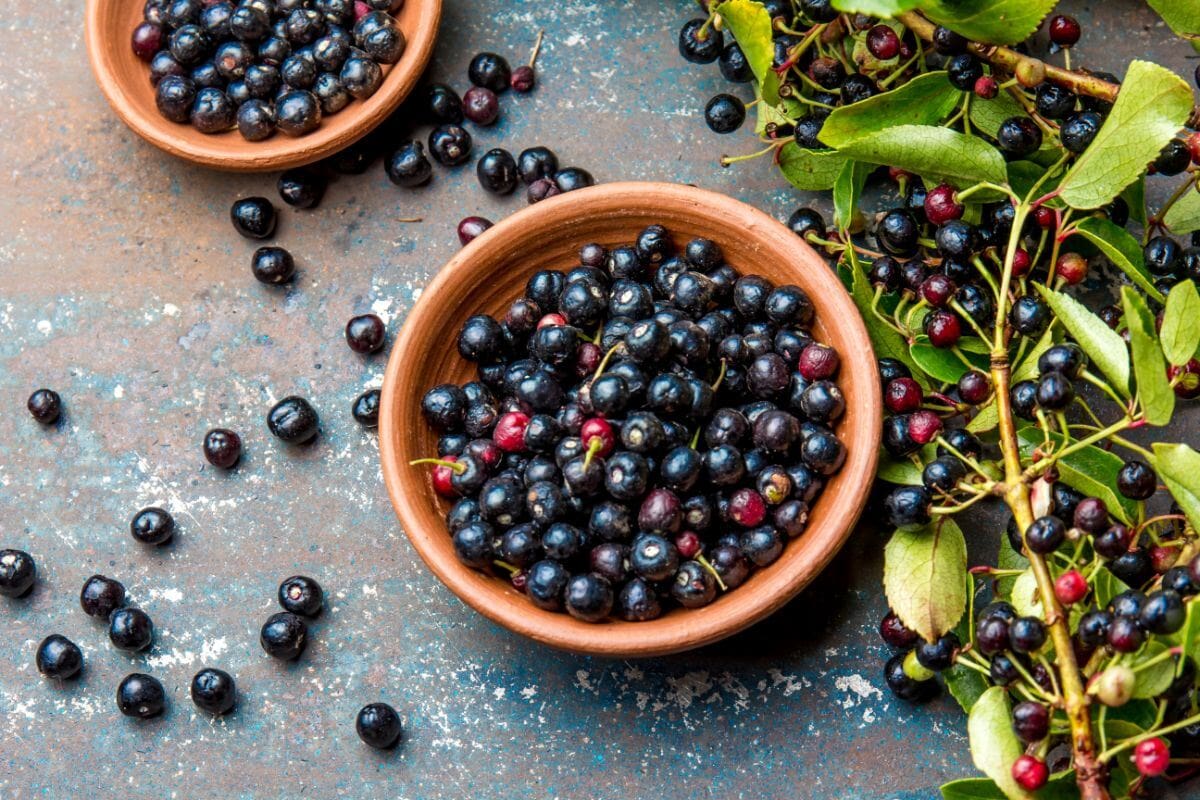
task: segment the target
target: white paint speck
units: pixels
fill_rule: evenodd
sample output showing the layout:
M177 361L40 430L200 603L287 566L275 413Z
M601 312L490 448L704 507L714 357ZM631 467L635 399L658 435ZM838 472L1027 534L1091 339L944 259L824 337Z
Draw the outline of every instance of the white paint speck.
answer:
M180 308L170 302L163 305L162 313L166 316L174 317L180 315Z
M39 320L36 324L37 330L44 335L49 335L53 329L52 323L48 320Z
M113 392L113 396L117 399L123 398L124 394L124 389L122 385L119 384L114 387Z

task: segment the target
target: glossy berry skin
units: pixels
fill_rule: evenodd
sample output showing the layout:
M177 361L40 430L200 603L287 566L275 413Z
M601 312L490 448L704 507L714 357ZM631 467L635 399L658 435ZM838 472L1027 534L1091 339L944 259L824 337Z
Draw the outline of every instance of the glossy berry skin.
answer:
M1177 273L1182 257L1182 251L1178 243L1173 239L1167 236L1156 236L1149 241L1143 249L1144 262L1148 270L1156 276L1169 276Z
M190 686L190 695L197 708L213 716L223 715L233 709L236 702L236 685L233 677L225 671L214 668L203 668L193 676Z
M1039 357L1037 366L1040 374L1052 371L1057 371L1072 379L1078 377L1079 373L1087 364L1087 357L1078 346L1072 343L1052 346Z
M36 578L36 567L33 558L26 552L13 549L0 550L0 595L13 598L25 595L32 587Z
M886 663L884 671L885 681L890 691L900 699L911 702L922 702L931 698L936 694L938 685L934 679L918 681L909 676L904 669L905 653L897 653Z
M535 146L521 151L517 158L517 170L522 181L528 185L540 179L552 179L559 166L558 158L552 150L543 146Z
M1047 783L1049 776L1049 771L1045 762L1027 754L1021 754L1014 763L1011 770L1011 774L1014 781L1025 790L1033 792L1041 788Z
M880 622L879 630L881 637L889 647L899 650L908 650L915 646L919 639L919 635L905 626L893 612L889 611Z
M352 415L356 422L366 428L374 428L378 426L379 411L381 395L380 389L370 389L357 397L352 405Z
M1182 597L1172 590L1158 590L1149 595L1138 616L1138 620L1142 627L1149 632L1160 635L1168 635L1176 632L1181 628L1185 620L1186 613Z
M823 239L827 231L825 220L819 212L812 208L802 207L792 213L787 221L787 225L792 232L804 239L808 239L809 233Z
M1151 497L1157 490L1157 475L1150 466L1140 460L1131 460L1124 463L1117 475L1117 488L1122 495L1132 500L1145 500Z
M109 619L109 638L113 645L119 649L134 652L143 650L150 646L153 638L154 626L149 616L140 609L132 607L124 607L113 611Z
M907 377L902 377L891 381L885 386L885 404L891 412L899 414L912 412L918 409L923 401L923 393L916 381Z
M1050 411L1057 411L1067 408L1075 398L1075 390L1072 381L1061 373L1054 371L1043 373L1037 383L1036 399L1039 406Z
M904 258L910 257L916 253L920 234L919 227L911 213L903 209L895 209L888 212L879 223L876 229L876 237L880 245L887 253Z
M953 633L947 633L934 642L919 642L915 650L917 661L924 667L935 672L940 672L950 668L954 664L955 653L960 647L959 638Z
M363 314L351 318L347 323L345 329L345 336L347 343L352 350L360 354L368 354L377 352L383 347L386 337L386 327L381 318L374 314Z
M308 631L304 619L294 613L285 611L274 614L267 619L260 632L260 643L264 651L271 657L282 660L294 660L302 653L306 646Z
M734 95L722 93L715 96L708 101L705 108L705 120L710 130L721 135L731 133L739 129L745 120L746 112L744 103Z
M1083 600L1088 592L1088 585L1086 579L1076 570L1071 570L1064 573L1057 578L1054 585L1055 594L1059 602L1065 606L1071 606Z
M1074 112L1076 99L1075 95L1065 88L1052 83L1047 82L1038 86L1035 95L1035 107L1040 116L1048 119L1061 120Z
M724 47L724 38L722 32L717 30L710 24L706 25L706 20L697 18L687 21L680 31L678 39L678 48L681 56L690 63L707 64L716 61L720 56Z
M319 419L316 411L306 399L296 396L289 396L278 402L268 413L267 423L271 433L281 440L289 444L302 444L312 441L317 435L319 428Z
M947 77L951 84L962 91L972 91L977 81L984 76L982 61L972 53L960 53L950 58L946 63Z
M1147 777L1156 777L1166 772L1169 766L1170 756L1168 745L1163 739L1157 737L1140 742L1135 746L1133 754L1133 762L1140 775Z
M518 181L517 164L511 153L501 148L494 148L483 155L476 166L477 177L481 186L490 193L500 195L510 194L516 188Z
M433 168L426 155L424 146L420 142L410 141L403 144L384 159L385 171L390 181L395 185L410 188L421 186L429 182L432 178Z
M1023 701L1014 706L1012 712L1013 719L1012 726L1014 732L1023 743L1030 744L1042 741L1049 734L1050 716L1048 708L1039 702Z
M497 96L492 90L478 86L474 86L463 95L463 113L466 118L477 125L484 126L489 126L495 123L499 117L499 104Z
M896 57L899 53L901 42L895 31L889 26L880 24L873 27L867 32L866 42L868 50L875 58L886 61Z
M171 539L175 530L175 524L171 515L166 511L157 507L148 507L138 512L130 522L130 532L133 538L140 543L152 545L163 545Z
M1010 310L1010 322L1015 330L1022 335L1033 338L1039 336L1044 331L1052 316L1048 305L1040 298L1029 295L1023 295L1014 302Z
M1081 26L1074 17L1059 14L1052 17L1048 26L1048 33L1052 42L1060 47L1069 48L1078 42L1081 36Z
M963 402L973 405L983 404L991 394L991 381L987 375L978 371L968 371L961 376L957 385L959 395Z
M464 163L470 159L472 144L472 137L465 129L458 125L449 124L437 127L429 134L428 143L429 152L438 163L444 166L456 166Z
M1011 623L1009 631L1011 648L1018 653L1033 653L1040 649L1046 640L1046 631L1042 621L1034 617L1021 617Z
M956 200L954 187L947 184L941 184L926 193L924 208L927 221L932 225L939 226L951 221L960 219L966 208Z
M307 209L316 207L324 195L327 185L325 178L316 171L303 168L298 168L284 172L277 181L277 188L281 198L284 202L293 207Z
M474 86L486 88L497 94L505 92L509 87L511 76L511 69L506 59L496 53L488 52L481 52L474 56L468 66L468 78Z
M230 214L233 225L237 232L246 238L259 239L269 238L274 232L277 224L277 215L274 207L266 197L249 197L237 200L232 205Z
M51 389L38 389L31 394L27 402L27 408L33 418L41 424L50 425L57 421L61 413L62 403L60 396Z
M291 281L295 274L295 264L291 253L282 247L270 246L257 248L252 257L251 271L257 281L269 285L280 285Z
M520 65L512 71L510 79L510 85L513 90L522 93L530 92L536 84L536 72L533 66L527 65Z
M570 615L586 622L597 622L608 616L614 603L614 597L611 585L605 578L589 573L572 576L567 582L564 590L563 601L564 606Z
M929 521L932 499L927 490L922 487L910 486L902 486L893 490L885 500L885 510L888 524L897 527L905 527L925 524Z
M1026 380L1014 384L1010 390L1010 400L1015 414L1022 419L1034 420L1037 406L1037 385L1034 381Z
M78 646L62 635L53 634L42 640L36 651L35 662L38 671L47 678L62 680L71 678L79 673L83 665L83 656Z
M297 575L286 579L279 585L278 596L280 604L285 610L305 617L316 617L320 612L323 605L323 589L317 581L307 576Z
M1060 127L1060 139L1065 149L1074 154L1083 153L1095 138L1103 123L1103 118L1097 113L1093 111L1081 111L1067 117Z
M355 727L358 736L368 746L378 749L390 749L402 740L402 723L399 716L393 707L385 703L378 702L366 705L357 713Z
M147 719L161 714L167 705L166 693L161 683L154 677L146 674L134 673L125 677L118 686L116 693L117 706L123 715L134 718Z
M88 616L107 621L112 613L125 604L126 596L126 589L120 582L98 574L88 578L81 589L80 598L80 606Z
M476 216L469 216L462 219L457 226L457 235L460 242L463 246L471 243L476 238L493 226L492 222L484 217Z
M1129 653L1134 652L1140 648L1145 639L1145 634L1134 619L1122 616L1117 616L1112 621L1108 631L1108 645L1118 653Z
M956 344L961 337L962 333L961 323L956 315L950 312L938 309L925 316L924 330L932 345L939 348L948 348Z
M1022 158L1035 152L1042 146L1042 131L1033 120L1025 116L1010 117L1002 123L997 134L997 142L1000 148L1005 154L1015 158Z
M242 447L241 437L235 432L229 429L217 428L207 432L203 441L203 452L206 459L209 463L221 469L230 469L235 466L240 458Z

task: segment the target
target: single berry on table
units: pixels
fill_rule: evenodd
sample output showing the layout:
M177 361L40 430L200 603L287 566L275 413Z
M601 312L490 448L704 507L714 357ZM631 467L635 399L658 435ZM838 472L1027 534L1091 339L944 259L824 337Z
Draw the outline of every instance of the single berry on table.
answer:
M279 586L278 595L281 606L287 611L307 617L316 617L320 612L323 605L323 589L317 581L309 577L299 575L286 578Z
M232 676L223 670L212 668L203 668L193 676L190 686L190 695L196 707L209 714L217 716L227 713L233 708L236 702L236 685Z
M378 749L391 749L402 739L402 722L394 708L386 703L376 702L367 705L360 709L356 717L355 728L360 739L369 746Z
M705 108L705 119L708 126L713 132L721 134L731 133L740 128L745 119L746 111L744 103L737 96L722 93L715 96L708 101Z
M276 210L266 197L249 197L236 200L230 209L231 220L238 233L248 238L259 239L269 238L275 231L277 220Z
M125 677L120 683L116 692L116 700L118 708L125 716L143 719L151 718L162 713L167 705L166 693L161 683L155 678L146 674L134 673Z
M345 336L347 343L353 351L362 354L369 354L377 352L383 347L386 337L386 327L382 320L375 314L369 313L352 317L347 323L345 329Z
M82 653L77 645L62 635L53 634L43 639L36 651L35 661L38 671L47 678L62 680L71 678L78 674L84 665Z
M92 617L107 621L112 613L125 604L126 596L125 587L120 582L102 575L97 574L88 578L81 589L80 598L80 606L86 614Z
M237 464L241 456L242 444L240 436L232 430L221 428L216 428L208 431L203 439L203 450L206 460L212 465L222 469L230 469Z
M132 519L130 523L130 532L135 540L144 544L157 545L163 545L171 539L175 531L175 524L172 516L166 510L156 507L148 507L139 511Z
M324 194L327 184L325 178L315 171L304 168L290 169L283 173L278 180L277 187L282 200L290 206L307 209L318 205Z
M113 645L119 649L134 652L144 650L149 647L153 639L154 626L150 617L143 610L133 607L122 607L113 611L109 618L109 638Z
M381 395L380 389L370 389L357 397L352 406L352 415L359 424L368 428L378 427L379 408Z
M268 413L267 424L272 434L288 444L303 444L315 439L319 429L319 419L316 411L306 399L296 396L289 396L278 402Z
M470 81L474 86L486 88L497 94L503 93L509 88L511 77L511 69L506 59L496 53L488 52L482 52L473 57L468 67L468 76Z
M49 425L57 421L61 413L62 403L60 396L55 391L43 388L35 391L31 394L27 402L27 409L36 421L45 425Z
M307 626L303 618L294 613L285 611L274 614L267 619L260 632L260 643L263 649L269 656L281 660L293 660L299 657L307 644Z
M474 86L463 95L463 113L465 118L480 126L489 126L495 123L499 117L500 108L498 99L495 93L490 89L478 86Z

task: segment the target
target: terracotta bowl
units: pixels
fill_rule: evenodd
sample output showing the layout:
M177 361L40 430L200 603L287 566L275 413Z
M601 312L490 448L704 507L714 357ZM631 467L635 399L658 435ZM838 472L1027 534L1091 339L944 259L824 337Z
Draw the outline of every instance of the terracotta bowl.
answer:
M129 41L133 30L142 20L143 0L86 0L86 38L91 66L98 84L120 118L139 135L166 152L189 161L219 169L248 172L281 170L317 161L349 146L385 120L413 90L432 54L441 13L441 0L408 0L396 17L408 43L398 63L384 66L384 80L378 91L366 101L355 100L337 114L325 117L314 133L294 138L278 133L262 142L248 142L235 129L219 134L202 134L189 125L168 121L157 112L148 65L133 54Z
M873 477L881 435L881 391L870 342L852 300L824 260L784 226L762 212L731 198L683 185L618 182L560 195L514 214L477 238L446 265L420 296L392 350L382 388L380 437L382 466L386 484L404 531L428 566L462 600L493 621L540 642L571 651L613 657L653 656L694 648L726 637L769 615L790 600L824 568L847 539L864 506ZM592 241L608 246L630 243L641 229L652 223L663 223L681 244L698 235L716 240L735 269L803 287L817 306L816 336L836 347L843 358L839 381L848 405L837 431L848 449L848 459L815 504L806 533L789 543L780 559L707 607L696 610L674 609L655 621L587 623L536 608L505 580L478 572L458 562L443 520L449 504L433 492L428 466L409 466L409 461L436 454L437 435L424 424L420 409L423 393L438 383L474 380L475 367L459 356L454 342L462 323L474 313L501 315L536 270L576 266L579 246Z

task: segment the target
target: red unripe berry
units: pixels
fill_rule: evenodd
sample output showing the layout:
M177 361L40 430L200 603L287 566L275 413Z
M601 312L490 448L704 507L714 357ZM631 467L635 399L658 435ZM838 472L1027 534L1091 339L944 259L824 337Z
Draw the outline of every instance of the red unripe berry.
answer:
M365 16L373 12L372 7L362 0L355 0L354 5L354 13L356 21L360 20Z
M1152 568L1156 574L1160 574L1164 573L1174 565L1178 559L1178 549L1171 547L1155 546L1150 549L1149 554Z
M511 583L514 588L519 591L524 592L527 584L527 574L524 570L520 570L513 573L510 578Z
M798 370L804 379L810 381L825 380L831 378L837 371L840 364L840 359L836 350L828 345L814 342L808 345L801 351L798 361Z
M598 367L603 355L602 351L597 345L590 342L586 342L581 344L577 351L577 356L575 370L577 376L581 378L593 374Z
M1190 400L1200 397L1200 360L1192 359L1187 364L1180 366L1171 365L1168 369L1168 377L1173 382L1173 389L1178 398Z
M488 470L491 470L498 466L503 457L503 450L493 442L485 440L474 440L468 446L467 451L481 461Z
M484 232L492 227L493 223L488 219L478 216L468 216L460 221L457 228L457 234L461 244L465 246Z
M949 348L956 344L961 336L961 323L956 315L947 311L938 309L926 316L924 326L925 332L933 346L940 348Z
M1088 271L1088 262L1082 255L1072 252L1060 254L1056 263L1055 272L1069 285L1075 285L1081 282L1086 278Z
M899 55L901 42L899 37L893 29L886 25L881 24L873 27L867 33L866 42L867 48L874 57L881 60L889 60Z
M1060 603L1065 606L1069 606L1079 602L1087 595L1088 587L1086 579L1076 570L1071 570L1062 574L1055 582L1055 594Z
M1033 217L1037 225L1044 230L1049 230L1055 226L1056 220L1056 216L1054 210L1046 206L1038 206L1033 213Z
M1060 47L1069 48L1078 42L1081 36L1081 27L1077 20L1073 17L1065 15L1057 15L1050 19L1049 28L1049 36L1052 42Z
M935 439L942 429L943 425L942 421L934 412L927 410L917 410L910 416L909 425L909 434L913 441L921 445L927 444Z
M919 408L923 400L923 393L919 385L912 378L902 377L891 380L885 389L885 404L890 411L897 414L913 412Z
M1157 737L1140 742L1134 749L1133 760L1135 766L1141 775L1147 777L1155 777L1163 774L1168 769L1170 756L1168 745L1163 739Z
M1192 132L1186 141L1187 146L1193 163L1200 166L1200 132Z
M699 537L694 531L683 531L675 538L675 545L681 556L686 559L691 559L699 553L701 548L701 542Z
M521 412L514 411L502 415L496 424L492 438L498 447L506 452L520 452L525 451L524 434L530 420L529 416Z
M994 98L998 95L999 90L999 86L995 79L988 75L984 75L977 79L974 85L973 90L976 96L987 101Z
M580 431L580 439L585 450L590 450L593 441L599 441L599 449L595 454L601 457L607 457L615 447L615 436L611 425L606 419L599 417L593 417L584 422Z
M566 318L561 314L555 312L544 315L537 323L537 330L549 326L556 326L560 327L568 325Z
M1014 762L1011 772L1013 778L1020 786L1028 791L1036 791L1046 784L1049 774L1046 764L1041 760L1029 755L1022 755Z
M957 288L953 280L942 274L935 273L927 278L921 286L921 295L925 301L935 308L941 308L947 304Z
M1012 275L1015 277L1022 277L1028 273L1032 265L1031 255L1023 248L1019 248L1013 253L1012 262Z
M755 490L748 488L741 488L734 492L730 498L728 515L733 521L747 528L751 528L760 524L766 515L766 505L764 500Z
M953 186L943 183L928 191L924 203L924 207L927 220L933 225L940 226L950 221L960 219L963 215L965 209L963 205L957 202L955 195L956 191Z
M433 467L432 474L432 484L435 491L440 495L444 497L458 497L452 486L451 481L453 473L453 469L445 464L438 464ZM456 462L457 458L453 455L448 455L440 459L443 461L450 462Z
M522 65L517 67L511 72L510 83L511 88L518 92L528 92L532 90L536 82L536 74L534 68L528 65Z

